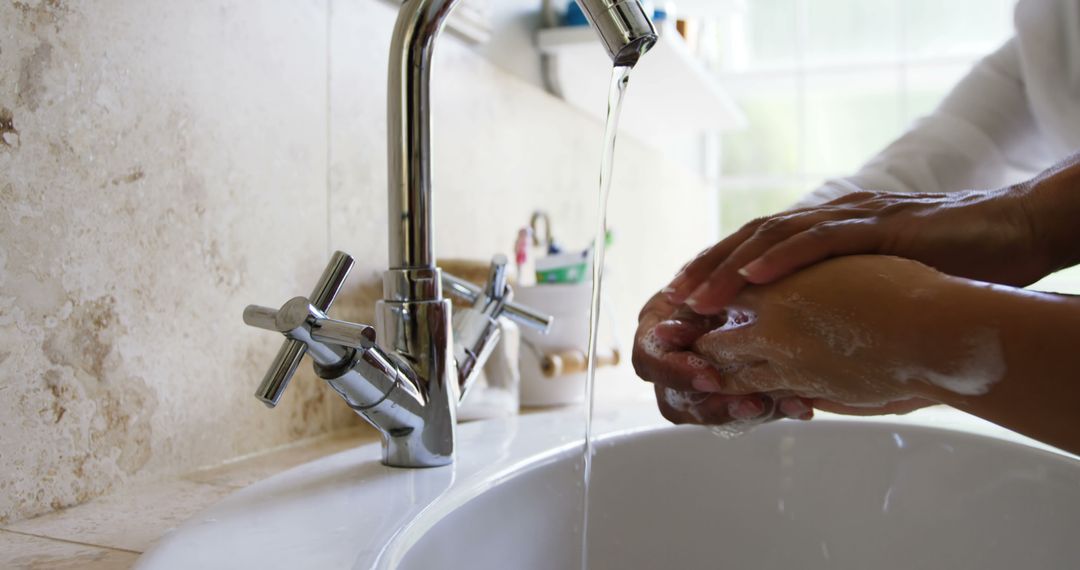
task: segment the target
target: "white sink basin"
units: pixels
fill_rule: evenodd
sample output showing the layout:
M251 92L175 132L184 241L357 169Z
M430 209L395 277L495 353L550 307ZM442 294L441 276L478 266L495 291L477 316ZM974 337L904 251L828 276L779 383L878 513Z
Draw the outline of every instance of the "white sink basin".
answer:
M707 568L874 568L1023 569L1080 567L1080 463L1075 458L999 438L921 426L937 417L933 411L894 423L860 420L773 423L735 440L723 440L702 429L666 427L652 410L645 407L602 416L591 493L588 567L603 569ZM379 466L376 445L349 451L302 466L238 492L168 536L140 561L142 568L239 568L580 569L581 528L580 411L464 425L458 461L453 467L407 471ZM957 427L1017 438L987 424L967 419L951 421Z

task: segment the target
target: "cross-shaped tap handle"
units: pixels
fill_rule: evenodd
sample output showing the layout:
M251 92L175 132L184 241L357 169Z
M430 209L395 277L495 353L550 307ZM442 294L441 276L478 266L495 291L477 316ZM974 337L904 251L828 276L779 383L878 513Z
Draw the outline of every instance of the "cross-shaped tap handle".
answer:
M263 378L255 394L257 398L270 408L275 406L286 388L307 350L307 345L303 342L293 339L285 339L269 369ZM311 305L325 313L333 303L354 263L353 257L338 250L333 255L308 299Z
M554 318L532 308L509 301L507 295L506 256L496 255L491 263L487 284L482 288L465 280L444 272L442 276L442 284L451 293L463 299L472 306L479 302L494 305L494 309L489 316L495 318L505 316L521 325L545 334L551 329Z

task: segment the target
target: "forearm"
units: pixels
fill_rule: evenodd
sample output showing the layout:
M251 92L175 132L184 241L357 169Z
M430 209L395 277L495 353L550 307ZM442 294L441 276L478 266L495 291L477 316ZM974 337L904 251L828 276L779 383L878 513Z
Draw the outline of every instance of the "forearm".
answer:
M921 396L944 403L1073 453L1080 452L1080 299L1039 293L1002 286L993 286L965 280L955 280L949 287L945 300L953 307L953 330L933 336L937 346L931 360L937 358L940 369L942 353L948 353L946 372L962 376L953 384L941 381L942 376L923 379L918 389Z

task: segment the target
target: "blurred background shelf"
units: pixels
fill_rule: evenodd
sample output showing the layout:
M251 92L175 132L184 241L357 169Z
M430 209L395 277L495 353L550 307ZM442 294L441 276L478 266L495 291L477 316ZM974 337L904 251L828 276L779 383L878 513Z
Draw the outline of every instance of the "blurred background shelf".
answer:
M745 125L744 115L713 74L695 57L672 23L664 22L659 25L660 39L655 47L643 57L633 72L620 126L624 132L661 148L671 145L680 146L687 140L699 141L705 133L736 129ZM611 74L611 61L591 28L574 26L542 29L538 32L537 45L542 54L548 56L547 81L561 97L573 105L602 120L606 115L606 95Z

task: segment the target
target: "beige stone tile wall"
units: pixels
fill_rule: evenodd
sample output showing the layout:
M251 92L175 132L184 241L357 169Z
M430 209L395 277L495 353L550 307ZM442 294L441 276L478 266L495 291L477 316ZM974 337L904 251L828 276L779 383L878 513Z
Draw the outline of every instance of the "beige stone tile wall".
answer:
M7 523L75 504L125 485L181 473L355 424L357 418L305 370L272 413L250 396L279 342L272 335L243 327L239 313L247 303L275 304L308 291L333 248L355 255L358 267L335 315L369 319L374 282L385 263L385 68L394 7L377 0L115 0L0 0L0 522ZM592 226L601 126L561 102L499 71L449 35L436 55L433 160L436 185L436 237L440 256L481 258L510 247L516 230L536 206L553 212L558 234L568 245L585 246ZM611 224L619 232L612 259L611 304L627 332L640 301L705 240L704 190L697 180L665 162L643 145L627 139L620 143Z

